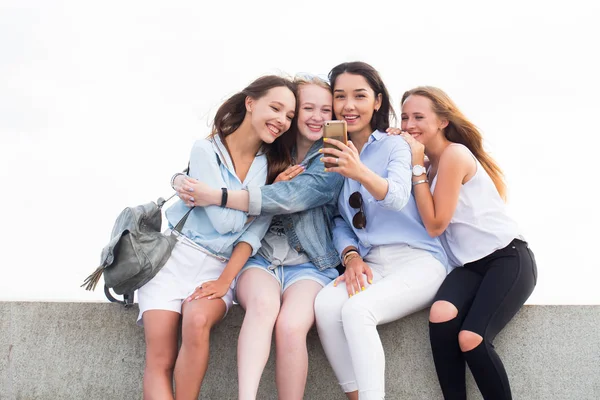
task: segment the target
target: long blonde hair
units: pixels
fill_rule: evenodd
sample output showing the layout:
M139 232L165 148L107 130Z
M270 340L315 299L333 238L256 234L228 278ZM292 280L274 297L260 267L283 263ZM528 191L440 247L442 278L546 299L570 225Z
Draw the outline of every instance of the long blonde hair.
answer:
M481 133L473 123L469 121L445 92L438 88L427 86L421 86L405 92L402 98L401 104L403 104L409 96L416 95L428 98L432 103L432 108L435 113L440 119L444 119L448 121L448 126L442 130L447 140L455 143L459 143L467 147L483 167L492 180L496 188L502 199L506 201L506 185L503 172L495 161L483 148L483 139Z

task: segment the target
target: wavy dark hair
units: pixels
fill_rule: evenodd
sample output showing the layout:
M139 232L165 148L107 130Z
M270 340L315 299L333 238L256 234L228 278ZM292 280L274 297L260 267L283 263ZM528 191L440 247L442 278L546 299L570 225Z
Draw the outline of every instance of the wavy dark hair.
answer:
M447 94L439 88L428 86L421 86L405 92L402 98L401 104L404 104L407 98L412 95L425 97L432 102L432 110L440 119L444 119L448 121L448 126L443 129L444 136L451 142L459 143L467 147L483 167L493 181L500 196L506 201L506 187L503 172L495 161L483 148L483 139L482 135L476 126L469 120L466 117Z
M370 65L364 62L357 61L353 62L348 62L340 64L333 68L329 73L329 80L332 87L335 91L335 86L338 76L344 73L348 73L363 76L367 81L369 85L377 97L381 93L381 105L378 111L374 113L370 122L373 130L378 130L384 132L389 128L391 119L395 121L397 117L391 102L391 98L387 89L381 78L380 74Z
M235 94L225 101L219 108L215 116L211 133L209 137L219 136L228 152L229 150L225 138L239 128L246 115L246 108L245 101L247 97L257 100L261 98L271 89L278 87L284 87L289 89L297 100L297 87L290 79L274 75L267 75L258 78L241 91ZM292 134L288 130L278 138L272 144L263 143L262 150L266 155L268 164L268 171L267 184L272 183L280 173L284 171L291 163L291 153L289 148L285 143L285 136ZM292 125L296 122L296 117L293 118Z

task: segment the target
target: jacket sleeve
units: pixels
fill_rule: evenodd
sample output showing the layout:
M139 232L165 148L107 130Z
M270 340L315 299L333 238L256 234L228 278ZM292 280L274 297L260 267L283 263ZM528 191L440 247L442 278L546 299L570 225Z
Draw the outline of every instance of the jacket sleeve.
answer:
M208 140L199 140L193 146L190 157L190 167L188 175L194 178L213 187L219 188L226 187L222 174L221 168L217 160L217 156ZM219 234L223 234L239 232L243 229L247 221L247 216L245 212L227 208L212 205L212 206L203 207L212 225Z
M325 172L323 164L316 158L311 161L307 170L297 176L290 181L284 181L260 187L248 187L249 197L249 215L263 214L270 215L292 214L328 204L336 204L338 195L344 182L343 176L337 173Z

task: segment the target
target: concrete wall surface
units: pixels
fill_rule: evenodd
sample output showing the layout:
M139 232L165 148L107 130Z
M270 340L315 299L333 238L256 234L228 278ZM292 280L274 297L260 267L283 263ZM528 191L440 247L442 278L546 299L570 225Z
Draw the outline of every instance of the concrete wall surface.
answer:
M127 310L116 304L93 303L0 302L0 400L49 399L141 399L144 352L143 329L136 326L137 306ZM503 360L511 382L514 399L600 400L600 306L526 306L494 341L496 348ZM386 399L441 399L428 341L427 312L423 311L379 328L386 353ZM237 399L236 342L244 312L236 306L212 334L209 369L202 388L201 399ZM314 328L308 336L310 363L305 399L344 399L322 350ZM273 350L261 382L258 399L276 399ZM467 379L471 399L481 399L470 374Z

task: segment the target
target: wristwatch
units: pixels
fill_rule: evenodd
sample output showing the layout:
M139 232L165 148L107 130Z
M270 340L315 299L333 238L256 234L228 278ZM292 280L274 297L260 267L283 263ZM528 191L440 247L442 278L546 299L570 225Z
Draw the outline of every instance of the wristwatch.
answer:
M412 167L412 173L414 177L420 176L424 174L426 174L427 171L425 167L417 164Z

